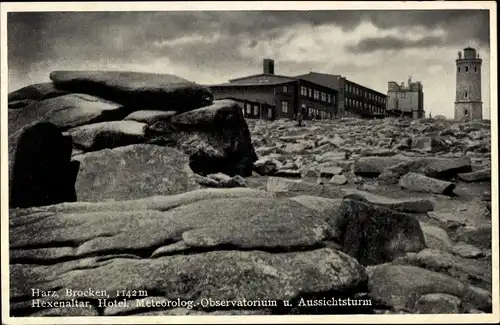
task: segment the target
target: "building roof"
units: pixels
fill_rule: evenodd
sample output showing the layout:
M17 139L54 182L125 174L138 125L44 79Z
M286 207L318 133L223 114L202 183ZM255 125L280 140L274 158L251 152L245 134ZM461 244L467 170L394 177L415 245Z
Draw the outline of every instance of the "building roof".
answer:
M308 72L310 73L296 76L294 77L302 79L330 88L337 90L339 89L339 84L338 80L342 77L340 75L336 75L328 74L313 72Z
M271 85L278 85L287 83L292 82L298 80L296 78L278 75L270 74L256 74L258 75L253 75L245 77L235 79L231 79L229 83L226 83L211 85L213 87L220 86L224 87L225 86L248 86Z

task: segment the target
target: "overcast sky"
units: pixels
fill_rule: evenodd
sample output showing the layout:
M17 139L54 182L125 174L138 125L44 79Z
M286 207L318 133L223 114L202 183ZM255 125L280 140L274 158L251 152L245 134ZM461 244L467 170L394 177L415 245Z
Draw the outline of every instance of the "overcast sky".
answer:
M120 70L169 73L203 84L221 83L233 78L262 72L262 58L275 59L275 74L296 75L312 71L345 75L350 80L387 94L387 81L407 82L409 75L415 81L422 81L424 89L424 106L427 112L453 117L453 105L455 97L455 61L458 51L470 45L478 49L483 61L482 77L484 117L489 116L489 51L489 11L475 10L387 11L338 10L334 11L235 11L147 12L74 12L8 13L8 40L9 92L29 84L47 81L50 71L71 69Z

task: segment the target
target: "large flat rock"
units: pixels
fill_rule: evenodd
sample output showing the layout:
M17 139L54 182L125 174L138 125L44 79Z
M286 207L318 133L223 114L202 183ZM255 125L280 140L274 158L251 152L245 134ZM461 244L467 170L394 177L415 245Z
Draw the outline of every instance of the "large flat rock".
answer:
M361 197L367 200L368 202L394 210L402 212L415 213L425 213L434 210L433 205L431 201L427 199L416 198L396 199L375 194L365 191L358 190L354 189L344 189L347 195Z
M83 93L104 98L131 107L143 108L159 110L171 110L181 112L187 111L207 105L213 101L213 97L209 89L203 86L193 83L174 75L146 73L113 71L54 71L49 76L57 88L72 92Z
M55 125L62 130L97 122L110 121L116 119L121 119L127 115L127 111L119 104L105 100L101 98L84 94L75 93L73 94L68 94L35 102L19 109L9 111L9 135L18 130L23 126L33 122L49 122Z
M18 220L12 222L10 227L11 249L17 250L12 256L21 260L57 260L63 257L68 258L84 257L88 255L115 252L129 253L148 257L159 247L177 242L182 240L191 251L200 248L232 247L244 249L265 249L271 251L286 251L321 246L323 241L329 239L333 231L326 221L328 215L320 213L291 200L253 197L199 200L162 212L155 210L109 211L91 212L67 212L63 209L58 212L40 211L28 215L18 216Z
M67 266L65 272L60 271L58 276L41 278L36 276L51 274L49 270L54 266L38 266L38 271L27 274L34 265L11 264L11 293L19 300L32 298L31 288L56 291L57 296L44 299L55 301L67 300L66 287L75 290L86 290L96 287L111 299L117 297L117 292L122 289L147 291L148 296L159 296L172 300L193 301L197 308L207 311L215 309L203 304L209 299L234 301L243 299L250 300L266 299L279 301L296 299L302 295L326 292L358 292L366 284L367 275L363 268L352 258L345 254L332 249L325 248L312 251L275 254L256 251L243 252L239 251L219 251L196 254L171 256L154 259L141 259L119 258L102 261L96 261L92 264ZM88 297L95 303L97 297ZM135 302L130 298L131 304Z
M56 88L52 82L48 82L46 83L39 83L26 86L19 89L8 94L9 107L12 102L29 100L34 101L38 101L50 98L61 96L66 94L69 92Z
M67 131L72 138L74 148L86 151L96 151L104 149L112 149L118 147L142 143L146 142L146 130L147 124L134 121L112 121L110 122L105 122L89 124L73 128Z
M75 187L78 201L89 201L93 202L109 200L126 200L142 198L157 195L166 195L182 193L199 187L189 166L189 158L183 153L173 148L139 144L93 152L82 155L79 159L80 165Z

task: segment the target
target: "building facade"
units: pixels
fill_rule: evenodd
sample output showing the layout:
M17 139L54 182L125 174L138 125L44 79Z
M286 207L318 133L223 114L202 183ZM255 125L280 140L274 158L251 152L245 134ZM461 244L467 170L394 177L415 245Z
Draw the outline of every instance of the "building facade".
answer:
M388 93L387 110L390 115L403 116L416 119L419 118L425 118L423 85L418 81L413 83L410 78L406 86L403 81L400 85L393 81L388 81Z
M337 117L349 116L364 117L382 117L386 116L386 109L387 95L370 88L348 80L340 75L328 74L313 72L307 74L296 76L296 77L316 83L335 90L338 92L337 105L338 112Z
M266 58L263 62L263 73L231 80L227 83L209 86L215 99L233 99L243 105L245 116L249 118L275 119L280 118L293 118L301 111L305 119L330 119L338 116L337 105L338 92L334 89L304 79L278 75L274 74L274 61Z
M483 119L481 92L481 71L482 61L475 49L469 47L464 49L462 57L462 52L458 52L458 57L456 60L456 95L454 111L454 116L455 120L464 120Z

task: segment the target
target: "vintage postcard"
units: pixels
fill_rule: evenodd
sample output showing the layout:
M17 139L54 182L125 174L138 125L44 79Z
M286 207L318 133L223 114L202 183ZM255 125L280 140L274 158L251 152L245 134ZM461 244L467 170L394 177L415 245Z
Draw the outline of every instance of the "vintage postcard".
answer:
M321 1L250 2L149 2L1 3L1 118L2 322L6 324L346 323L490 323L499 322L498 133L496 3L492 1L364 2Z

